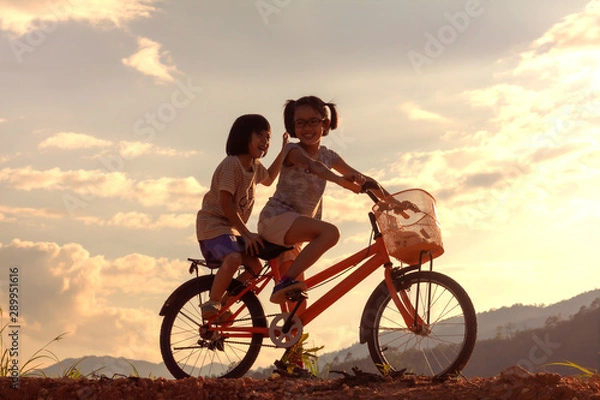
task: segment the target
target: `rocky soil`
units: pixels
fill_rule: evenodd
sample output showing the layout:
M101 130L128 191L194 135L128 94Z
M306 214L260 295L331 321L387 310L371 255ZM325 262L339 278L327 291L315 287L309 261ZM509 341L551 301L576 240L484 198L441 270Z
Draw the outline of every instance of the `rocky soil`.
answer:
M405 375L384 377L356 372L328 380L282 377L272 377L268 379L241 378L237 379L212 379L190 378L177 381L160 378L156 379L124 377L86 379L21 377L18 381L19 389L11 388L12 382L10 378L0 378L0 399L87 399L129 399L133 400L144 399L172 400L183 399L252 399L256 400L271 399L407 399L415 400L428 399L444 400L455 399L478 399L529 400L533 399L600 400L600 375L587 379L572 377L563 377L557 374L547 373L531 374L517 366L504 370L498 377L489 378L450 379L440 383L429 378Z

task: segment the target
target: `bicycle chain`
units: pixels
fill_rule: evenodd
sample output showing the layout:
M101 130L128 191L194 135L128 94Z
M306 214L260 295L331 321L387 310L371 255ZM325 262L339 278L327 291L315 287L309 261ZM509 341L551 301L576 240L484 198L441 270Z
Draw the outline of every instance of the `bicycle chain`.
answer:
M250 346L250 343L248 342L243 342L231 341L226 339L225 338L224 343L242 345L246 345ZM275 345L271 344L264 344L264 343L260 345L261 347L278 348L280 348ZM283 348L282 346L281 348Z
M251 318L242 318L238 319L235 319L231 321L227 321L232 323L237 322L250 321L253 319ZM269 314L264 316L265 318L265 319L270 317L274 317L280 314L278 313L276 314Z

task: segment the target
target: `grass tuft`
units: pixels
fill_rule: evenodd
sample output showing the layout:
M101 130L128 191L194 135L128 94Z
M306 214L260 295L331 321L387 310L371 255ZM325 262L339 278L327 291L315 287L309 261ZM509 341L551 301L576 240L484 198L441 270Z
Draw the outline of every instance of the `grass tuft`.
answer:
M547 364L548 365L563 366L572 368L577 370L581 372L577 376L578 378L582 378L586 379L590 378L595 375L599 375L598 370L590 368L583 367L571 361L567 361L561 362L555 362Z

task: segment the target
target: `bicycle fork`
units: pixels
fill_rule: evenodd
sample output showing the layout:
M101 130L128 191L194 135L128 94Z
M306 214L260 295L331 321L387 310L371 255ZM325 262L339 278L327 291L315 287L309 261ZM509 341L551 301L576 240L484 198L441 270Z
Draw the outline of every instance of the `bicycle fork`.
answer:
M419 302L421 298L421 286L420 282L416 285L415 304L413 305L406 290L402 287L398 287L398 282L407 271L393 268L391 264L385 266L385 278L386 286L393 302L404 320L409 330L418 335L426 336L431 333L430 324L430 315L429 311L431 304L431 288L429 282L425 288L427 296L425 307L422 307L424 314L423 316L419 315ZM421 270L421 264L412 267L412 269Z

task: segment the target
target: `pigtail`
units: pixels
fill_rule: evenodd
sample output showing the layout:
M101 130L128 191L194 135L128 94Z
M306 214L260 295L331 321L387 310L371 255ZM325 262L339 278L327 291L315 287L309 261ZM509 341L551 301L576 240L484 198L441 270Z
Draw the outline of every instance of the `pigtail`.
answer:
M284 110L283 115L284 113L284 125L286 130L292 138L296 138L295 129L294 117L295 109L297 101L295 100L287 100L285 104Z
M330 114L330 130L334 130L337 128L338 124L338 114L337 109L335 104L331 102L327 102L329 103L325 103L325 106L329 108Z
M296 109L297 107L306 105L311 107L325 118L328 118L330 122L329 128L322 134L326 137L330 130L334 130L337 128L339 119L337 109L335 103L329 102L327 103L315 96L305 96L295 100L287 100L284 109L284 123L286 130L292 138L296 138L294 118Z

